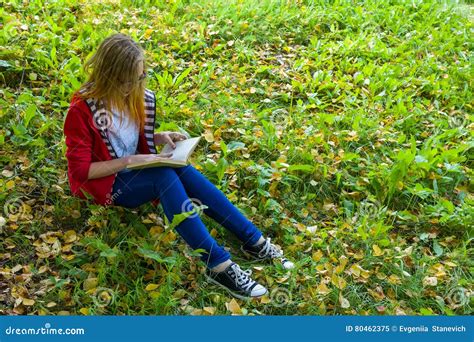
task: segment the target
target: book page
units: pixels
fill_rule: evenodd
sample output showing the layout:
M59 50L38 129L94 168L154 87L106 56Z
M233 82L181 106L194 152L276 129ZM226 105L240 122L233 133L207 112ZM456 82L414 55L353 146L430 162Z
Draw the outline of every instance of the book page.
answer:
M192 138L180 141L175 142L176 148L174 149L168 144L165 145L161 153L171 153L174 155L169 159L176 161L186 163L190 155L194 150L196 146L200 139L200 137Z
M173 149L170 145L166 144L160 153L171 153L173 154L171 158L165 158L160 160L141 163L137 163L133 164L127 166L128 169L141 169L145 168L162 166L179 167L187 165L188 158L192 153L196 147L201 137L197 137L175 142L177 148Z

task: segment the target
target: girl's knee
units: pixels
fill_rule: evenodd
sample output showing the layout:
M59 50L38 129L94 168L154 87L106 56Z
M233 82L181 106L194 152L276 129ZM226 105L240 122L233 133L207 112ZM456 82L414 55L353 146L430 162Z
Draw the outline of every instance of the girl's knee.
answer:
M147 168L140 171L145 172L147 177L151 182L157 189L164 187L168 184L172 184L179 178L173 168L169 167L155 167L151 168Z
M176 168L175 167L175 171L178 175L182 175L184 173L189 172L193 172L197 171L194 167L194 166L190 164L182 167Z
M166 166L162 166L164 167L158 167L148 168L149 172L156 176L157 175L161 177L171 177L176 176L176 173L173 168Z
M182 166L174 169L177 171L182 171L194 168L193 165L189 164L184 166Z

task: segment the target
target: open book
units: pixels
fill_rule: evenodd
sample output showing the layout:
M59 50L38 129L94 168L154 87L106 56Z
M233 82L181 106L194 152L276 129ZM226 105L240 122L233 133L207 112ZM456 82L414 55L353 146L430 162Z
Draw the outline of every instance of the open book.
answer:
M126 167L129 169L141 169L145 168L165 166L174 167L180 167L188 165L188 160L190 156L196 147L201 137L197 137L175 142L176 148L174 149L168 144L165 145L160 153L172 153L171 158L167 158L160 160L141 163L137 163L131 164Z

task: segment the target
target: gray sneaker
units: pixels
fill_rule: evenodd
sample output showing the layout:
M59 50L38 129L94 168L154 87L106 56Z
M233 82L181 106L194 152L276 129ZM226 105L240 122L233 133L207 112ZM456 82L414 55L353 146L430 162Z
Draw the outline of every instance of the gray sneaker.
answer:
M281 262L282 266L286 269L290 269L294 268L294 263L285 258L282 251L276 245L272 244L270 238L266 238L264 242L256 246L241 246L241 250L247 255L256 260L262 261L277 260Z
M212 283L220 286L224 288L232 295L237 298L242 299L257 298L264 295L269 291L264 287L251 278L251 270L243 271L237 263L233 263L221 272L215 272L209 269L206 270L206 278Z

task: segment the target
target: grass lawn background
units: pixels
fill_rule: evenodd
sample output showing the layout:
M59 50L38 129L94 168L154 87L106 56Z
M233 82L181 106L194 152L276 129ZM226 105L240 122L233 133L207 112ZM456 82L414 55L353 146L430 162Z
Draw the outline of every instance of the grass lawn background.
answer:
M0 180L0 314L257 314L416 314L471 314L473 306L473 185L472 8L464 3L421 1L257 1L103 1L99 3L82 1L8 1L1 9L0 82L0 137L2 170ZM146 86L157 94L157 130L180 130L205 137L192 161L259 227L284 249L297 266L290 274L276 266L261 268L244 260L238 251L238 242L212 220L202 217L214 236L233 252L234 260L253 270L255 276L272 290L268 297L252 302L231 299L226 293L204 281L203 266L174 231L166 227L161 209L145 205L136 210L90 205L71 196L67 182L63 123L72 94L86 78L81 65L96 50L102 39L118 31L134 37L146 49L150 72Z

